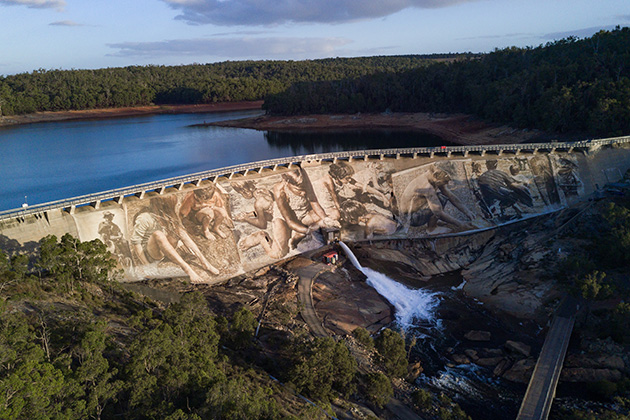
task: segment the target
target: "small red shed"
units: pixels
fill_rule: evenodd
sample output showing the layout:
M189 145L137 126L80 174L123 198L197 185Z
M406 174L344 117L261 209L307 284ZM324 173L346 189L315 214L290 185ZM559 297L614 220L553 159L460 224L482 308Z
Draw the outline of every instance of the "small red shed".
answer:
M329 265L334 264L338 261L339 257L337 251L330 251L323 255L323 262Z

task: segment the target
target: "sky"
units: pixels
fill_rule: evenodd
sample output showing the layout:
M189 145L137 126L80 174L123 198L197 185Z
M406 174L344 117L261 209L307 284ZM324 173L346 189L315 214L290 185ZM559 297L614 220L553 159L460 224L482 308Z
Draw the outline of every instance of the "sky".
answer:
M616 26L630 26L630 0L0 0L0 76L41 70L90 69L136 65L171 65L248 60L297 60L321 58L459 52L489 52L496 48L536 46L569 36L587 37L602 29L612 29Z

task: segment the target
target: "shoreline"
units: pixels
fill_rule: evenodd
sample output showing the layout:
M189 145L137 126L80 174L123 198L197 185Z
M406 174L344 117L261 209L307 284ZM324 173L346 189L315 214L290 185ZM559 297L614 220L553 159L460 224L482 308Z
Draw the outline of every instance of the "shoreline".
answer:
M446 141L462 145L501 144L510 144L552 139L551 135L538 130L518 129L504 125L490 124L467 114L400 113L362 114L316 114L297 116L264 116L200 124L195 126L215 126L254 129L261 131L277 131L294 132L305 131L314 132L364 130L395 130L416 131L435 135Z
M298 132L302 131L321 132L364 130L394 130L415 131L435 135L448 142L460 145L512 144L536 141L563 140L557 136L537 130L518 129L505 125L492 124L466 114L410 113L382 113L366 114L317 114L294 116L263 116L199 124L194 125L198 127L214 126L253 129L260 131L273 131ZM91 109L92 110L41 112L22 115L0 116L0 128L28 124L63 121L108 119L163 114L204 113L214 113L253 110L261 110L264 101L228 102L192 105L156 105L137 107Z
M165 114L204 113L213 113L261 109L263 101L229 102L214 103L210 104L186 105L156 105L136 107L112 108L107 108L72 111L53 111L39 112L31 114L4 116L0 116L0 127L4 127L28 124L50 122L95 119L105 119L148 115Z

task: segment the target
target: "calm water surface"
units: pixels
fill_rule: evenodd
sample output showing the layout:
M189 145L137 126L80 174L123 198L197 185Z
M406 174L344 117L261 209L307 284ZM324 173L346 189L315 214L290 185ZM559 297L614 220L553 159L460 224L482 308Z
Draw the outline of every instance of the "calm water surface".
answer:
M244 129L212 127L189 127L193 124L254 116L261 111L242 111L226 113L159 115L101 120L88 120L34 124L0 129L0 211L20 207L27 196L28 204L35 204L113 189L253 161L304 154L389 147L438 146L445 143L435 136L405 132L352 132L319 134L307 133L270 133Z

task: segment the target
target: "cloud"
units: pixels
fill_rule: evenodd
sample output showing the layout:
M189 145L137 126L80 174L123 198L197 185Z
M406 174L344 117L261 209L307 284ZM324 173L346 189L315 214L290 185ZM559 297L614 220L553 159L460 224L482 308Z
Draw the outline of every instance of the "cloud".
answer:
M517 38L527 38L533 35L532 34L526 33L509 33L507 34L503 34L497 35L499 34L489 35L482 35L470 37L464 37L456 38L456 40L479 40L490 39L490 40L494 39Z
M166 0L162 0L183 13L176 17L190 24L240 25L271 25L291 22L310 23L338 23L358 20L384 17L408 8L438 8L473 0L315 0Z
M211 35L214 36L225 36L244 35L260 35L272 33L274 32L265 31L261 31L245 30L243 31L238 31L219 33L215 33Z
M0 0L0 5L6 5L10 6L15 5L19 5L26 6L30 8L51 8L59 10L63 10L66 4L65 0Z
M608 26L602 26L577 29L569 31L549 33L542 35L541 38L545 40L556 40L566 38L572 36L580 38L590 37L601 30L613 30L617 25L610 25Z
M82 24L72 21L68 20L64 20L62 21L58 21L50 23L49 26L64 26L71 27L84 26L86 25Z
M209 56L233 58L255 58L259 57L296 58L321 54L329 55L339 47L347 44L352 41L341 38L295 38L272 37L268 38L229 38L207 39L171 40L156 42L126 42L107 45L112 48L118 49L118 51L108 55L119 57L132 57L155 58L169 56L187 56L200 57Z

